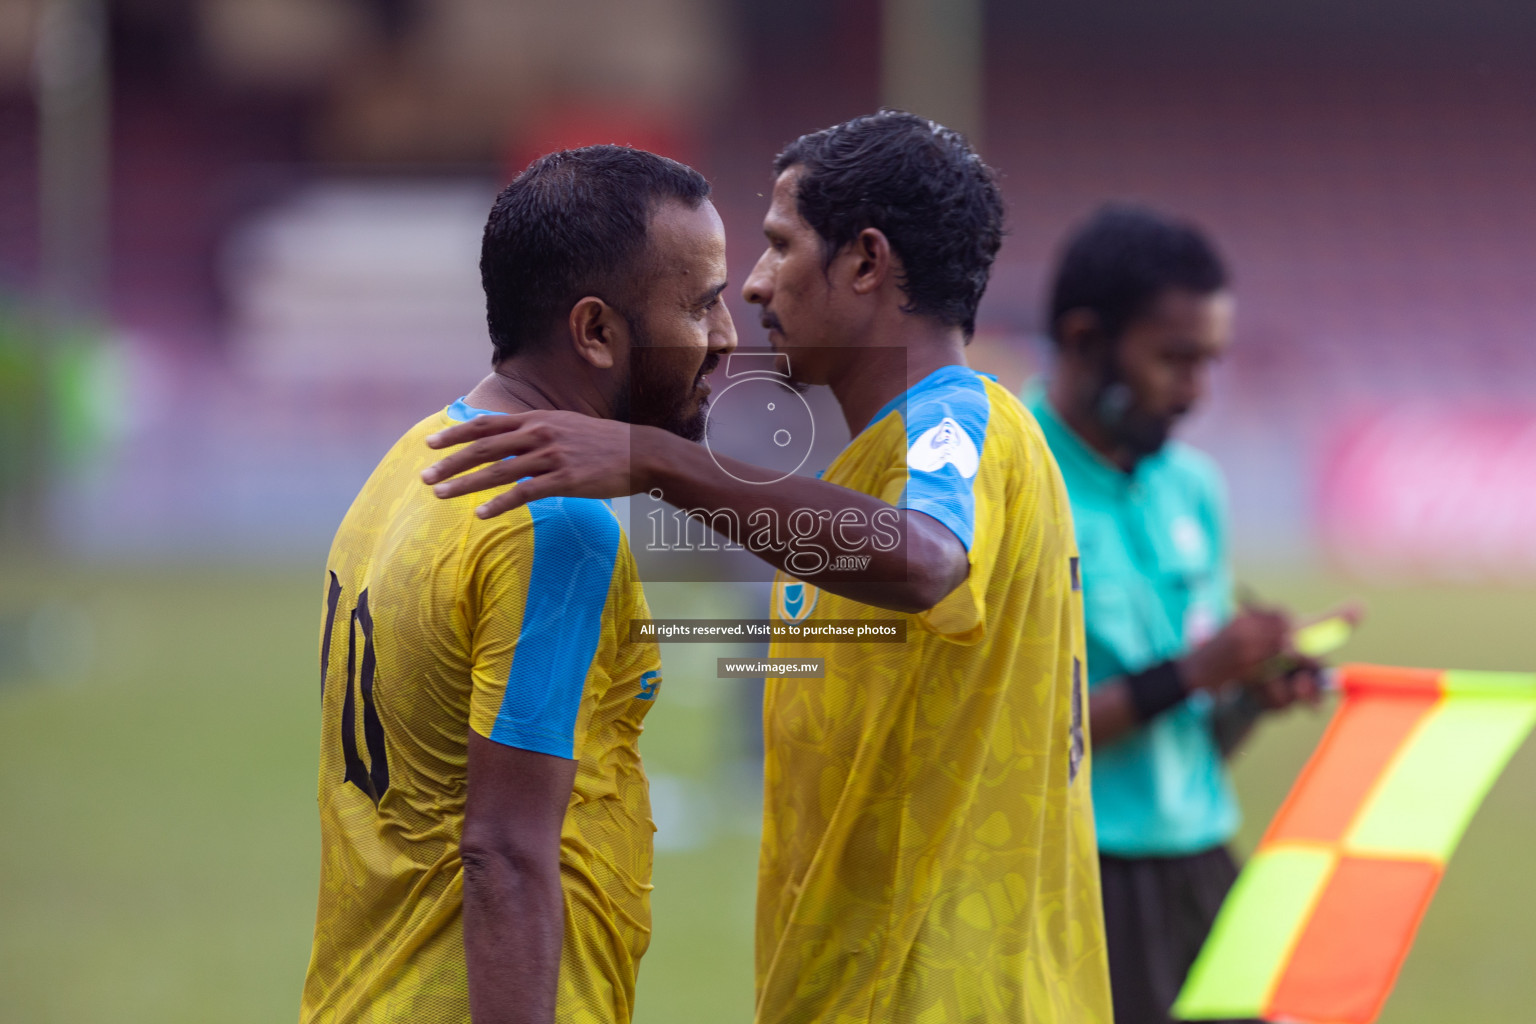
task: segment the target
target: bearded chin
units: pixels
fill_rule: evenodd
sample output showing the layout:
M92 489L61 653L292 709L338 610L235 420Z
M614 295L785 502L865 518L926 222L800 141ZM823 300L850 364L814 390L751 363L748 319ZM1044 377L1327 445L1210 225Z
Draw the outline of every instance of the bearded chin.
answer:
M680 394L669 398L658 397L653 401L638 394L631 408L638 412L626 420L634 424L659 427L692 442L702 442L705 436L707 406L703 401L692 414L686 414L687 396Z
M1115 380L1104 388L1096 405L1096 412L1101 423L1118 445L1131 453L1138 461L1157 453L1165 446L1171 435L1173 423L1171 419L1151 416L1136 407L1134 397L1128 385Z
M1116 440L1139 460L1155 454L1165 446L1171 435L1172 424L1166 420L1149 417L1133 410L1114 429Z
M637 348L632 356L632 363L621 388L615 410L615 419L637 425L659 427L690 441L699 442L704 439L707 410L706 403L701 401L693 414L685 413L693 387L693 381L679 387L664 381L661 374L653 370L643 348Z
M684 417L678 417L674 424L665 428L686 440L698 443L705 439L706 429L707 407L706 401L700 403L699 407L692 415Z

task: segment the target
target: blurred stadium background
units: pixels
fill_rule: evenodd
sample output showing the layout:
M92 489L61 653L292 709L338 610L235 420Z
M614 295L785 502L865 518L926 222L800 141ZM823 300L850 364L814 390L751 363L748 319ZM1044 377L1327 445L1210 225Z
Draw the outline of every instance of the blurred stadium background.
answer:
M1530 669L1536 654L1536 7L1489 0L1294 0L1286 5L972 0L435 0L0 0L0 879L0 1021L13 1022L291 1020L308 951L316 874L314 666L320 567L333 527L379 455L405 427L464 392L488 365L476 264L479 230L496 187L539 151L599 141L629 142L691 161L713 180L738 284L756 257L771 155L793 136L891 101L967 129L1003 176L1012 227L984 306L973 362L1016 386L1041 363L1038 307L1053 247L1068 225L1107 198L1135 198L1194 217L1219 239L1238 275L1240 341L1190 439L1214 453L1229 474L1243 574L1264 594L1314 612L1358 593L1372 608L1351 656L1408 664ZM641 976L642 1022L749 1020L752 893L758 813L749 687L713 679L712 648L665 647L667 696L645 740L659 819L655 939ZM1536 897L1525 862L1536 837L1536 751L1519 755L1467 836L1383 1021L1506 1022L1529 1019ZM1268 818L1321 729L1322 716L1298 713L1261 731L1238 765L1252 837ZM658 615L757 613L759 591L661 584L650 591ZM755 316L731 295L744 344L759 340Z

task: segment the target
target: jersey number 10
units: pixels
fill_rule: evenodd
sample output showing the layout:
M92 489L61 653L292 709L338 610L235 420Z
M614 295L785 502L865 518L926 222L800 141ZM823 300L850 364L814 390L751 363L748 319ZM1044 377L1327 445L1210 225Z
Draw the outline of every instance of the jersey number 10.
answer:
M368 605L368 591L364 587L349 615L346 666L346 692L343 700L340 725L341 745L345 768L344 781L352 783L377 805L388 787L389 773L382 726L374 703L374 685L376 666L372 618ZM343 589L334 571L329 573L325 623L321 653L321 694L323 702L330 657L333 629ZM369 760L365 763L358 749L356 730L356 698L360 695L362 707L364 740ZM357 655L357 635L360 631L363 639L360 672Z

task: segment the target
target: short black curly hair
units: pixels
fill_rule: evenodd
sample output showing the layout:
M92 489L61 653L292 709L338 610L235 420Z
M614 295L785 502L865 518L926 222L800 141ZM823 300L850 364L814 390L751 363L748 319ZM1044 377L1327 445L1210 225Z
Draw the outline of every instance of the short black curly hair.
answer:
M933 317L947 325L961 327L967 340L974 334L976 313L1004 234L1004 204L993 172L959 133L903 110L883 109L796 139L775 158L775 175L799 166L797 206L801 217L816 230L825 244L827 263L867 227L884 233L901 263L900 285L907 299L905 312Z
M1076 309L1087 309L1096 315L1105 337L1116 341L1130 322L1145 314L1165 291L1177 288L1207 296L1228 287L1229 274L1222 257L1210 239L1196 226L1134 203L1117 202L1103 205L1073 231L1063 246L1050 289L1047 332L1055 341L1062 316Z
M493 365L545 340L551 330L583 295L598 294L626 314L644 280L638 269L646 255L647 227L658 203L674 199L695 210L710 196L710 184L696 169L647 151L614 145L599 145L550 153L535 160L499 193L484 229L480 265L482 283L487 299L487 325L494 348Z

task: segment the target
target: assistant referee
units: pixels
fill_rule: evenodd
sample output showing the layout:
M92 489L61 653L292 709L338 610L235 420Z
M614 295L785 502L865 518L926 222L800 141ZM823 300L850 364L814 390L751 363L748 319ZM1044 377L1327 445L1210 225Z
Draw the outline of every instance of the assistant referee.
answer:
M1093 785L1115 1018L1118 1024L1162 1024L1237 872L1228 848L1240 815L1224 760L1264 708L1277 708L1316 691L1311 671L1283 673L1290 622L1278 609L1234 608L1223 481L1212 459L1169 438L1175 425L1207 394L1212 366L1230 345L1233 304L1223 263L1210 242L1195 228L1141 208L1117 205L1103 208L1078 229L1062 251L1050 294L1049 330L1056 356L1049 380L1027 384L1024 399L1039 422L1068 487L1082 560L1094 766Z

